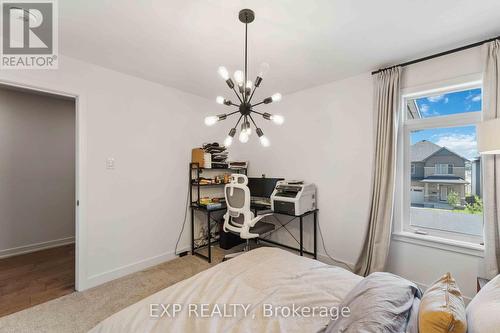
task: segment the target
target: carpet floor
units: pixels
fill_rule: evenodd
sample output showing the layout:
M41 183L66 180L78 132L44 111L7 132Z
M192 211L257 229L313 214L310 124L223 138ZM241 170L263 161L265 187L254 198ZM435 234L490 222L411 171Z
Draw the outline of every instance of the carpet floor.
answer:
M82 292L75 292L48 302L0 318L0 332L26 333L37 332L63 333L86 332L107 317L136 302L167 287L192 276L222 261L225 251L216 246L212 250L213 259L211 264L199 257L188 255L121 278Z

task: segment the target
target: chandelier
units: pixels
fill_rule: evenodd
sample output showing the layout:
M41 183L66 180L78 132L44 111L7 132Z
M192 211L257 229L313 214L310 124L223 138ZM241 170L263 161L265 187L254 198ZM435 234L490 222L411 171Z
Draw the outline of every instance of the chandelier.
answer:
M247 40L248 24L254 21L255 16L253 11L249 9L242 9L239 13L239 20L245 24L245 31L244 72L240 70L235 71L233 76L234 82L230 76L227 69L222 66L218 68L218 73L225 81L228 87L233 91L238 99L237 103L218 95L215 101L219 104L231 107L237 107L235 111L214 116L209 116L205 118L205 124L210 127L219 121L224 120L233 115L237 114L239 117L234 127L230 129L228 136L224 139L224 146L231 146L239 124L241 123L240 133L238 137L240 142L247 143L252 132L252 124L255 128L255 131L259 138L261 144L265 147L270 146L270 141L264 134L261 128L258 127L252 115L258 115L267 120L271 120L276 124L280 125L285 121L282 115L272 115L266 112L262 113L254 109L254 107L264 104L280 101L282 97L280 93L276 93L271 96L264 99L258 103L252 104L252 99L256 90L261 84L265 75L269 69L269 65L266 63L261 64L259 72L254 82L248 79L247 70L248 66L247 55Z

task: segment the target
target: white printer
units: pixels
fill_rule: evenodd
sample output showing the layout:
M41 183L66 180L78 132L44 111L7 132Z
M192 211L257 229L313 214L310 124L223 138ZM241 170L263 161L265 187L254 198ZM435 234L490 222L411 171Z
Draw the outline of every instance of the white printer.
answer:
M274 212L288 214L298 216L316 209L316 188L314 184L306 183L302 181L285 181L278 181L271 196L271 207Z

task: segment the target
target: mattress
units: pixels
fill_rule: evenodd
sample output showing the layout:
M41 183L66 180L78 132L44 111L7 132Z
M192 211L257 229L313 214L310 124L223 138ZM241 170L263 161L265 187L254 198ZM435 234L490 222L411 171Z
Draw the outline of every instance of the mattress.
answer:
M342 299L362 278L344 269L332 266L276 248L263 247L251 251L222 263L156 293L128 307L106 319L91 330L92 333L117 332L284 332L315 332L328 324L331 314L336 315L341 311L338 307Z

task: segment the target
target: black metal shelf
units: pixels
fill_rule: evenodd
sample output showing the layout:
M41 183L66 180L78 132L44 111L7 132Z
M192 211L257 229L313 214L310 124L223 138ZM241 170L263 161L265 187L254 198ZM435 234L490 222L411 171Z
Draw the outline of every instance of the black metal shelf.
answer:
M223 183L217 184L200 184L199 182L201 173L206 170L227 171L247 174L248 168L208 168L200 167L199 163L190 163L189 168L189 188L191 215L191 242L192 254L203 258L210 262L211 262L211 245L215 236L210 234L211 226L211 214L217 212L226 210L226 205L224 204L220 208L207 209L207 207L200 204L200 193L202 188L207 187L219 187L227 185ZM196 251L198 249L194 243L194 211L196 210L206 215L206 224L209 231L206 241L207 244L202 247L207 247L208 257ZM196 190L196 197L193 201L193 190ZM192 176L195 172L195 177Z
M219 168L217 167L213 168L197 167L196 168L192 168L192 170L200 169L201 170L231 170L233 171L244 170L247 168ZM192 164L194 164L193 162Z
M192 183L192 186L208 187L211 186L222 186L227 184L224 183L220 183L208 184L204 184Z

